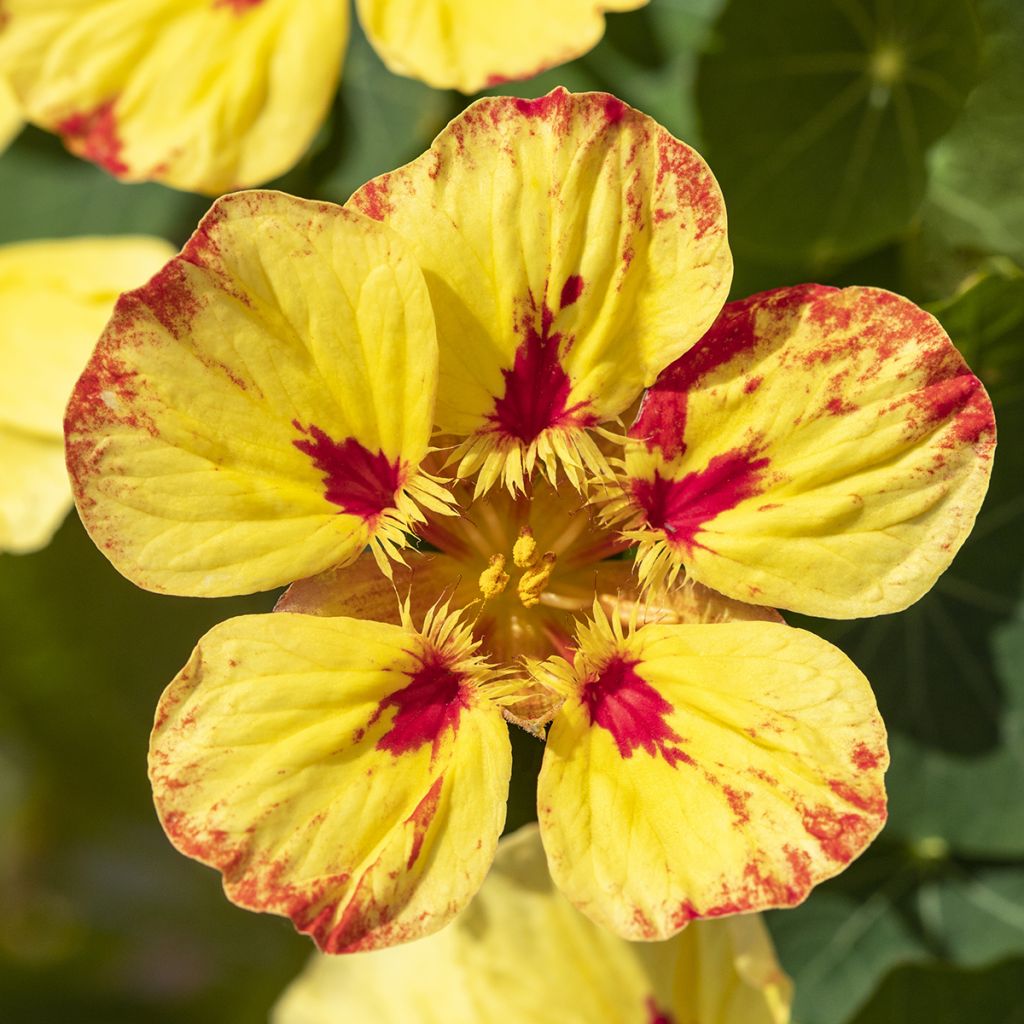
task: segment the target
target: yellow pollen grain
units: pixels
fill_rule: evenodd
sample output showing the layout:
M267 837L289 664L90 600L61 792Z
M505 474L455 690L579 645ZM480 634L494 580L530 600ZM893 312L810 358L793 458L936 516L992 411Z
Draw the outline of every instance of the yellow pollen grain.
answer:
M539 603L542 595L553 572L557 557L554 552L549 551L544 554L538 563L525 569L517 585L517 591L522 604L526 607L531 607Z
M509 581L509 575L505 570L506 561L505 556L499 553L491 556L488 568L481 573L478 584L484 598L489 599L496 597L504 592Z
M527 524L521 528L518 538L513 547L513 562L518 568L529 569L536 565L538 560L537 545L531 529Z

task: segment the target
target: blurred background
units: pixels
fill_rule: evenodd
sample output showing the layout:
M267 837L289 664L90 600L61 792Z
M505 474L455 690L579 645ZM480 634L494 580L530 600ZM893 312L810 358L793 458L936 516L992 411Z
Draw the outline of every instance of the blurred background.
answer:
M805 281L882 286L907 295L937 313L993 397L1001 434L992 489L972 537L933 592L907 613L858 623L798 621L843 647L872 681L891 734L890 823L868 854L797 909L768 915L782 963L797 983L796 1024L1024 1022L1024 421L1024 36L1024 2L1012 0L654 0L643 11L610 16L606 39L584 59L503 91L534 97L557 85L611 91L654 117L705 155L726 193L736 268L735 295ZM29 556L0 556L0 1021L258 1023L312 948L284 920L246 913L226 903L216 873L177 855L163 837L151 806L144 765L156 698L208 627L233 614L270 609L276 595L229 601L178 600L139 592L104 562L72 515L48 550ZM0 159L0 242L87 234L150 233L184 243L209 201L154 185L126 186L65 153L57 139L29 127ZM306 159L275 186L305 197L342 201L362 182L417 155L467 100L388 74L356 29L334 111ZM531 820L541 743L519 734L508 828Z

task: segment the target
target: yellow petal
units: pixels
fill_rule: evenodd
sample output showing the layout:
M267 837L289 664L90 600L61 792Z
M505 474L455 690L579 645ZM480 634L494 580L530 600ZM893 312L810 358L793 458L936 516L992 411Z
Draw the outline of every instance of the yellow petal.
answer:
M403 627L352 619L273 614L232 619L209 632L161 699L150 749L150 772L158 813L171 841L184 853L222 871L227 897L244 908L286 915L324 950L341 953L405 941L441 928L475 894L491 862L504 821L511 753L506 724L479 687L474 663L465 657L465 634L447 627L429 639Z
M18 430L0 423L0 552L27 553L45 546L59 527L72 503L64 462L63 444L58 437L43 437Z
M0 376L0 422L44 436L60 438L64 407L120 292L144 283L174 252L172 245L159 239L146 237L110 237L27 242L0 247L0 353L5 371Z
M23 118L20 106L9 85L5 80L0 79L0 153L4 150L20 131L23 125Z
M799 903L815 884L841 871L875 836L886 819L882 776L888 760L884 729L867 681L840 651L813 635L773 622L736 622L707 625L648 625L627 636L600 620L582 634L573 666L551 662L537 672L567 695L550 729L538 786L539 820L555 881L576 905L598 922L633 940L669 937L692 920Z
M421 158L362 187L349 202L357 209L384 221L408 240L425 271L437 319L441 358L437 421L441 431L467 439L458 451L463 475L476 471L478 492L500 479L516 490L535 465L560 466L577 486L604 458L584 429L619 415L666 365L697 341L718 313L729 288L732 264L725 236L725 211L718 186L701 157L646 116L603 93L573 95L559 89L538 100L483 99L455 119Z
M705 339L665 372L648 395L631 433L639 441L627 452L628 490L637 514L632 538L641 542L639 564L648 577L670 577L682 563L689 575L733 598L839 619L900 611L923 595L949 564L969 532L987 488L995 439L992 404L936 320L907 300L877 289L806 286L766 293L729 305Z
M355 558L371 539L400 544L402 520L416 515L409 498L430 434L437 366L433 316L421 272L391 231L356 213L268 191L229 195L216 203L184 250L147 286L122 297L68 408L68 459L80 513L93 538L120 571L146 589L199 596L236 594L271 588Z
M391 71L420 79L437 88L456 88L467 94L510 80L526 78L588 52L604 34L604 12L632 10L644 6L649 0L560 0L553 4L544 0L520 0L512 5L505 0L358 0L357 7L366 34Z
M311 143L334 95L348 32L348 0L77 0L6 0L0 42L0 72L8 77L29 121L62 135L68 148L127 181L156 180L173 186L213 194L265 182L291 168Z
M156 238L118 238L86 238L14 244L0 247L0 359L4 368L0 384L0 550L23 552L39 549L49 541L72 503L64 462L61 424L64 405L120 290L143 283L173 252L171 245Z
M339 958L316 956L280 1000L271 1017L273 1024L335 1024L339 1021L382 1024L630 1024L787 1024L790 986L778 966L765 928L757 916L724 922L703 922L667 944L628 943L595 925L573 908L551 884L536 826L530 825L501 840L493 869L476 899L451 927L420 942L394 949Z

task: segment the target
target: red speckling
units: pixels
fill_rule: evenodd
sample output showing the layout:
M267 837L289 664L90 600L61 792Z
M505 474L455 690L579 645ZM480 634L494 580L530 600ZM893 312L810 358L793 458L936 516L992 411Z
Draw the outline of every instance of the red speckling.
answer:
M827 402L825 408L830 415L837 416L846 415L858 411L859 406L840 397L834 397Z
M213 5L215 9L220 8L231 8L235 14L241 14L262 4L265 0L215 0Z
M663 531L668 542L675 546L681 545L690 550L699 545L695 537L720 514L735 507L742 501L758 493L764 471L770 463L769 458L757 458L754 449L738 449L714 457L704 470L690 473L677 480L661 476L656 469L653 480L635 479L631 481L632 498L644 514L647 523L651 528Z
M390 462L382 451L373 454L354 438L348 438L341 442L334 441L316 426L303 427L296 420L293 426L310 439L292 441L294 446L312 459L317 469L324 473L325 497L345 513L363 518L367 523L374 524L386 509L395 507L396 496L405 481L406 473L400 462Z
M385 174L363 185L353 198L358 210L376 221L383 221L392 213L394 208L390 195L389 175Z
M141 306L146 307L172 337L181 338L189 332L200 307L200 302L188 282L185 267L181 260L172 260L153 277L148 284L134 292L134 297Z
M880 757L871 751L864 743L860 743L855 748L852 755L852 761L857 768L862 771L868 771L878 768L880 764Z
M660 136L658 143L658 168L656 182L662 188L674 187L676 194L676 207L681 215L682 227L692 226L695 240L699 241L715 228L724 229L725 214L723 201L712 174L694 150L670 136Z
M114 110L115 102L113 98L91 111L72 114L58 123L55 129L71 152L95 163L112 174L120 176L128 173L130 168L121 158L123 144L119 136L116 116Z
M443 775L440 775L406 821L413 826L413 841L410 854L407 863L407 869L411 869L420 855L427 832L436 815L443 783Z
M605 120L610 124L618 124L624 119L630 108L624 102L609 94L604 94L602 103Z
M833 792L843 800L858 809L877 818L884 818L886 814L886 801L883 793L879 789L870 795L862 794L846 783L840 780L830 780L829 785Z
M666 1011L660 1009L655 998L652 996L646 1000L646 1008L648 1015L648 1024L675 1024L675 1019Z
M518 113L528 117L546 119L561 115L567 111L570 100L570 94L564 88L560 87L545 95L534 99L513 99L514 106Z
M571 275L567 279L563 287L560 298L560 309L564 309L575 304L579 299L584 289L584 283L583 278L579 275Z
M637 749L642 749L652 757L659 753L666 762L674 767L680 762L692 765L694 760L675 745L682 740L669 726L666 719L674 710L672 705L635 671L639 662L615 655L601 670L597 678L589 680L582 686L581 699L588 712L591 724L603 728L611 734L622 758L629 759Z
M750 820L750 816L746 801L752 796L749 792L741 792L727 785L723 784L721 787L728 801L732 813L737 823L741 825L748 824Z
M848 813L842 814L825 805L820 805L813 809L806 809L803 813L803 828L818 842L826 856L839 863L847 863L865 847L875 832L874 826L861 815Z
M754 376L749 378L744 386L743 390L745 394L752 394L757 391L763 382L763 376Z
M453 734L457 731L462 711L470 706L470 692L465 674L453 669L445 656L437 652L430 652L410 676L410 683L382 700L371 720L376 721L388 707L397 709L388 730L376 743L377 750L386 750L397 756L415 752L428 743L432 744L435 753L444 734L450 729Z

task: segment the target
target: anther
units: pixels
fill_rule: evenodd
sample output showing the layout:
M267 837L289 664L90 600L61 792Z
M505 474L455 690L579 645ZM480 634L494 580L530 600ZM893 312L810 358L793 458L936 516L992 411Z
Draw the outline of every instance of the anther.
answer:
M540 602L540 598L544 591L553 572L557 557L554 552L549 551L545 553L538 562L534 556L535 564L525 569L517 585L517 591L520 599L525 607L532 607Z
M503 593L509 581L509 575L505 570L506 558L501 554L495 554L490 557L488 568L481 573L478 584L485 600L493 598Z
M520 530L518 538L513 547L513 560L516 567L523 569L531 568L537 564L538 558L537 545L529 525L524 525Z

